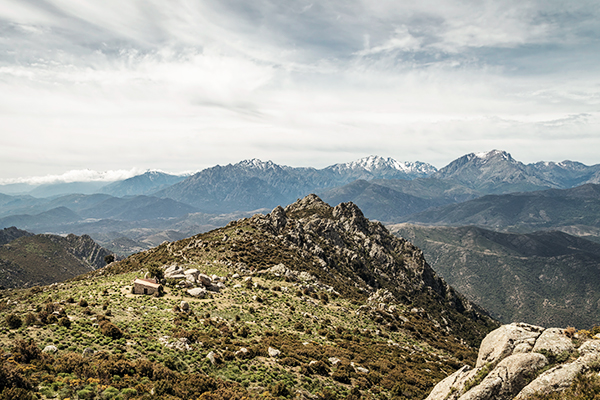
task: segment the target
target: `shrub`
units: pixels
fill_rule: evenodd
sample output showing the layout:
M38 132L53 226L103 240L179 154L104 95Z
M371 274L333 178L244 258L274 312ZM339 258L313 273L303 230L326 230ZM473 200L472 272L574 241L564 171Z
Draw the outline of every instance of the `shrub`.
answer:
M79 399L93 399L95 396L95 392L85 388L76 392Z
M158 280L160 280L164 279L164 271L160 266L154 265L149 265L147 268L150 275Z
M121 393L126 400L137 396L138 394L137 390L133 388L126 388L122 390Z
M5 388L0 394L0 400L34 400L38 398L33 394L28 391L21 388Z
M79 305L81 307L88 307L88 303L86 299L82 298L81 300L80 298Z
M572 327L567 327L564 331L564 333L567 337L572 338L576 332L576 328Z
M5 318L5 322L6 322L10 329L17 329L22 326L22 321L20 317L18 315L14 314L8 314Z
M102 334L106 336L110 337L113 339L118 339L122 337L123 335L122 331L115 325L109 321L105 320L100 322L99 327Z
M111 386L107 387L102 393L102 399L107 399L107 400L115 398L120 395L120 394L119 390Z
M36 317L33 313L29 312L25 317L25 325L29 326L33 325L37 322L37 318Z
M29 338L29 341L21 340L16 340L13 351L13 355L16 361L23 363L28 363L33 360L39 359L41 355L41 351L33 340Z
M58 325L67 328L67 329L71 327L71 320L67 317L63 317L58 321Z
M269 392L274 396L278 397L280 396L287 397L291 394L290 393L286 385L282 382L278 382L269 386Z

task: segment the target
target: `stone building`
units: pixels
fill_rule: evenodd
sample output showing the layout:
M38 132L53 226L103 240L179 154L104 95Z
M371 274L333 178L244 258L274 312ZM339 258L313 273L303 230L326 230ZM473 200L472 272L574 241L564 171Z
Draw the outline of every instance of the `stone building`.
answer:
M146 294L151 295L157 292L161 292L162 286L154 279L146 279L136 278L133 283L133 294Z

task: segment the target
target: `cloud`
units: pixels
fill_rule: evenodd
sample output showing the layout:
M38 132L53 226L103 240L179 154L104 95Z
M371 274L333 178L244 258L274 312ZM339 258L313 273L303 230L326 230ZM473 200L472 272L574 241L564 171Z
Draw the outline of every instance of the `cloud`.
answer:
M0 139L2 178L62 173L66 170L196 169L253 157L271 159L282 164L323 166L375 153L408 161L423 160L441 166L464 153L500 148L534 146L530 153L539 155L539 133L547 129L556 137L577 137L579 141L562 148L583 162L598 162L587 148L599 126L597 110L600 95L598 11L594 1L571 3L552 1L386 1L340 0L283 2L271 0L256 2L187 0L130 2L78 0L6 0L0 7L0 122L4 132Z
M129 178L140 174L144 172L137 169L128 170L97 171L86 169L88 170L71 170L59 175L49 175L26 178L16 178L0 180L0 184L28 183L34 185L57 183L86 182L91 182L95 181L100 182L111 182Z

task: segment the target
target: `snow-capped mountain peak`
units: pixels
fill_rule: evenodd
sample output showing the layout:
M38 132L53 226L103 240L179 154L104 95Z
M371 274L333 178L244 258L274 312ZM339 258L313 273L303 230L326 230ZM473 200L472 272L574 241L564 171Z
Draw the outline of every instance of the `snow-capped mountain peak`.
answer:
M386 158L375 155L373 155L351 162L339 164L332 166L336 171L349 170L357 170L362 169L372 173L385 170L394 170L410 174L428 175L436 171L435 167L429 164L421 162L400 162L390 157Z
M249 159L238 162L235 166L240 167L246 169L259 170L263 170L272 169L278 165L269 160L265 162L256 158L252 158L254 159Z

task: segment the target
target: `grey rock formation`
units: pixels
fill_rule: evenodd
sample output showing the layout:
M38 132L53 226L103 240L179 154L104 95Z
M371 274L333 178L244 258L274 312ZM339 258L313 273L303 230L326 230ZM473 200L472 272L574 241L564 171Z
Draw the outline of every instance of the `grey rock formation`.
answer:
M519 323L507 324L489 333L481 343L476 368L472 369L468 366L463 367L437 384L426 400L524 400L530 398L537 393L544 394L562 391L570 387L577 375L594 369L600 361L600 340L587 340L576 351L571 338L566 335L564 329L554 328L545 329L537 326ZM559 364L541 373L542 368L549 364L549 360Z
M278 357L281 353L281 351L271 347L270 348L269 346L268 351L269 356L274 358Z
M520 392L522 388L526 386L527 378L532 375L538 370L547 364L547 359L542 354L534 353L518 353L510 356L500 361L496 367L484 378L480 384L472 388L459 398L461 400L485 400L489 399L502 400L507 400L511 399Z
M187 293L191 296L199 298L206 298L208 295L207 290L203 288L192 288L187 291Z
M558 355L564 352L570 352L574 351L572 340L565 335L563 329L557 328L549 328L544 331L537 339L532 351L535 352L539 352L546 351L554 355Z
M49 353L53 354L57 352L58 350L58 348L56 346L52 345L48 345L41 351L45 353Z
M515 353L521 353L530 351L533 349L536 340L544 330L544 328L532 325L521 323L515 323L508 325L504 325L488 334L482 342L480 348L476 365L479 369L488 363L495 363L502 359Z

